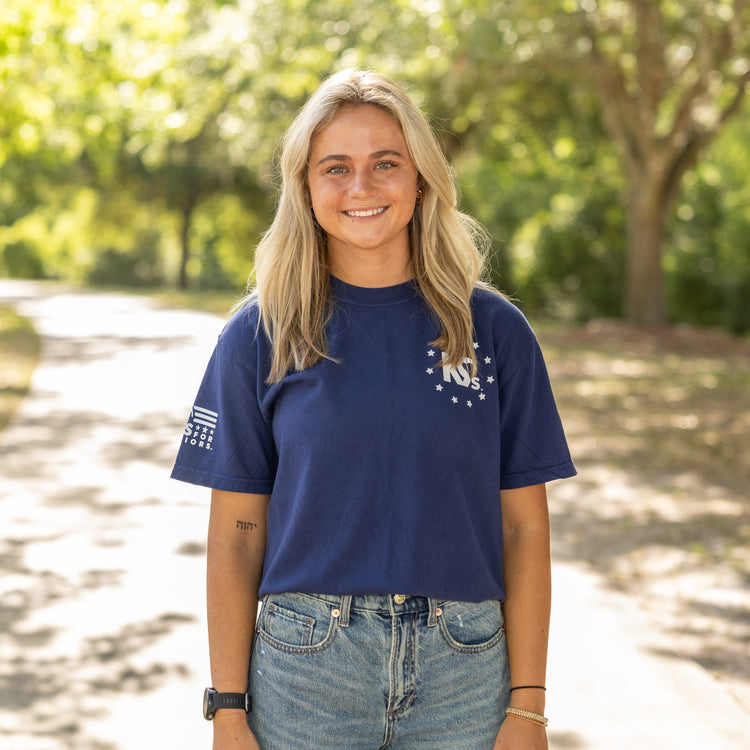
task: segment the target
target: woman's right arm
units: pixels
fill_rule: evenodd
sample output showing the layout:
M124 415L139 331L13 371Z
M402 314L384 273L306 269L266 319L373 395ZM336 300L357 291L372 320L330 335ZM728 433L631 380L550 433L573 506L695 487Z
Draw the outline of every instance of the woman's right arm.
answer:
M207 547L207 615L212 686L219 692L245 692L247 688L248 668L258 606L258 592L265 551L269 496L212 490ZM218 710L213 721L214 737L213 750L259 750L259 745L248 728L244 711L233 709Z

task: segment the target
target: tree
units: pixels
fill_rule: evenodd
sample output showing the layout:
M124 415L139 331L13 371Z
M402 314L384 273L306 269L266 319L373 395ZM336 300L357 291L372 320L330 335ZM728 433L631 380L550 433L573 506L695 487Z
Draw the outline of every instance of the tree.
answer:
M516 102L527 125L545 125L556 110L561 119L577 119L579 114L557 109L557 92L572 86L597 97L603 126L618 150L625 181L623 196L626 214L623 315L638 324L659 324L667 319L662 262L666 229L686 172L691 169L728 121L739 112L750 76L750 8L746 0L548 0L531 4L524 0L484 1L473 6L483 26L473 31L474 43L462 39L456 72L461 74L453 100L466 102L501 86L511 95L499 93L484 114L495 122L503 120L502 108L521 90L527 97ZM474 123L475 136L493 124ZM484 45L475 43L480 33L486 36Z
M276 142L306 97L330 72L353 65L373 67L404 82L431 117L462 181L462 207L487 224L497 241L493 277L507 288L521 282L530 298L558 313L553 296L579 316L614 313L622 295L627 317L643 324L665 319L663 255L676 221L669 221L684 176L741 106L750 67L749 0L475 0L273 0L207 0L199 4L172 0L126 3L110 0L19 0L0 24L0 215L0 247L36 248L43 265L64 273L109 251L120 257L145 244L166 257L181 285L202 271L203 247L219 247L235 278L269 216L276 189L273 161ZM77 232L51 243L66 212ZM226 242L228 217L240 214L243 229ZM717 222L729 214L719 209L711 215ZM671 297L680 293L670 276Z
M640 0L596 3L584 0L578 15L583 32L582 45L593 64L591 70L601 104L604 125L619 147L627 180L627 257L625 288L625 318L639 324L660 324L666 320L662 256L666 227L685 173L695 165L700 155L724 125L739 110L750 76L750 42L748 4L745 0L695 0L691 2Z

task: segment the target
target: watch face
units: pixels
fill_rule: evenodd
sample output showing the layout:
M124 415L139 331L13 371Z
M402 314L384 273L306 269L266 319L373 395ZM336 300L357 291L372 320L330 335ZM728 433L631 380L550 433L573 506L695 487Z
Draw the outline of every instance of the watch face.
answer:
M206 688L204 692L203 701L203 715L206 720L212 720L215 714L215 710L213 706L213 702L211 699L212 695L217 691L211 688Z

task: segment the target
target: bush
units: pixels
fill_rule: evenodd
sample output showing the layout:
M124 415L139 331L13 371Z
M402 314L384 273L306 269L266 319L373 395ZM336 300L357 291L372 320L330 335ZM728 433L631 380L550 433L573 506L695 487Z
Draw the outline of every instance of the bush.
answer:
M10 278L37 279L45 278L43 264L38 254L36 247L25 241L21 240L4 245L0 254L0 271Z
M93 262L85 275L85 282L94 285L113 285L139 287L147 287L160 286L164 280L164 275L158 247L148 243L128 252L113 248L107 248L102 251L96 252Z

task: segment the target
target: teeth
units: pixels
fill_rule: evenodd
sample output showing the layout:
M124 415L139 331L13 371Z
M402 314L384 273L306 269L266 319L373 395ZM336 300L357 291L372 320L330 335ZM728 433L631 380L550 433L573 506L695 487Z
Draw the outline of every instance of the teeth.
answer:
M381 213L386 210L384 206L380 208L360 211L351 210L344 212L353 217L368 217L376 215Z

